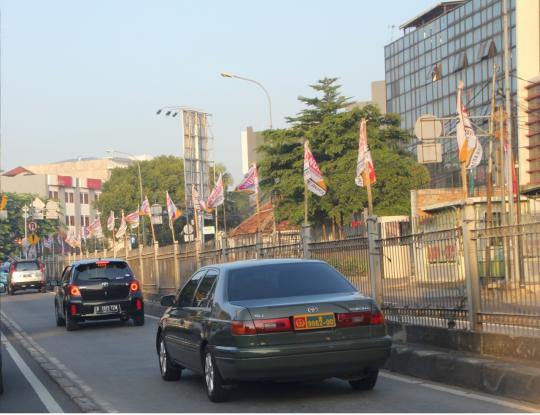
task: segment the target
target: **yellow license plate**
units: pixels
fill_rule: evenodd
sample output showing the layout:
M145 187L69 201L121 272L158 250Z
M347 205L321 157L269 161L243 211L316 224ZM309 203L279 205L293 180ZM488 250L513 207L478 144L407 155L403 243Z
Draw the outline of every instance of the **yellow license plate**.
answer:
M296 315L293 317L294 327L295 330L305 330L316 329L331 328L336 326L335 317L333 313L321 313L319 314Z

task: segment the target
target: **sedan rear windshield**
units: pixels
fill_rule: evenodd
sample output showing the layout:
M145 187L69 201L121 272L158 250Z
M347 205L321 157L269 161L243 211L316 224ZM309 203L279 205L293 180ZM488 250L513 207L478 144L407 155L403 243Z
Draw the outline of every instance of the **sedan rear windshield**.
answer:
M123 280L127 280L132 278L132 273L127 263L116 261L103 261L99 262L79 265L76 269L75 274L75 280L79 282L92 281L98 280L102 281Z
M17 262L15 265L15 271L35 271L40 269L39 265L37 261L27 261L23 262Z
M228 293L229 301L249 300L328 294L353 292L357 290L335 269L324 263L292 263L290 264L273 264L243 268L230 271L228 281Z

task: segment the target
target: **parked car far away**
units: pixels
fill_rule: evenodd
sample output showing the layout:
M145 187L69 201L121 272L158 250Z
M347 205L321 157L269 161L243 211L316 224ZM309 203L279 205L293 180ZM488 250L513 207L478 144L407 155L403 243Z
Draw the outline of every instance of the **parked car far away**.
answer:
M57 326L65 326L68 332L79 328L79 323L86 321L117 319L126 320L133 319L135 325L140 326L144 325L145 320L143 295L140 284L135 278L126 261L115 259L100 259L96 260L87 260L75 262L65 268L55 290L55 317Z
M16 260L10 263L7 280L7 288L8 294L13 295L16 291L32 289L37 289L44 293L46 292L46 284L43 265L40 260Z
M372 389L376 384L378 372L390 355L391 339L387 334L383 315L372 299L359 293L338 271L325 262L309 260L259 260L229 263L203 267L195 273L177 294L161 297L161 304L168 307L161 319L157 330L156 345L161 376L166 381L179 380L184 367L203 374L209 399L216 402L225 400L231 386L242 381L275 380L316 380L334 377L347 379L354 390Z

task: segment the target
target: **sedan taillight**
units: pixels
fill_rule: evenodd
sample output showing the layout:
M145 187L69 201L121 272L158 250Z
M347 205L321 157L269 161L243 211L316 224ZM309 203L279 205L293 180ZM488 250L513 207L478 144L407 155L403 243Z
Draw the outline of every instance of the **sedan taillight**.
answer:
M370 324L371 316L371 312L368 311L364 312L342 313L336 314L336 327L340 328L343 327L348 327L362 325L366 325Z
M231 328L232 334L237 335L251 335L256 334L256 330L255 325L252 320L233 320Z
M370 324L373 325L381 325L385 322L383 313L379 310L375 310L371 315Z
M282 332L292 331L292 326L290 318L286 317L287 318L282 318L258 320L236 320L232 322L232 333L236 335L247 335Z

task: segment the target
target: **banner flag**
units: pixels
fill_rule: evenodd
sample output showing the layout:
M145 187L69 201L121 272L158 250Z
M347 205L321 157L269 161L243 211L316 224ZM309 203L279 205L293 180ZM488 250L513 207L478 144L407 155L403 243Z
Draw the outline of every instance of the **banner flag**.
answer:
M304 144L304 181L309 191L310 191L319 196L324 196L327 191L327 186L322 176L322 174L309 148L309 142L307 139Z
M254 162L244 177L241 183L236 187L234 191L242 191L255 194L258 193L258 179L257 168Z
M107 228L109 231L113 231L115 223L115 218L114 211L111 211L107 221Z
M178 210L167 191L166 194L166 201L167 209L169 220L169 225L172 229L173 223L182 215L182 211Z
M151 210L149 202L147 197L146 196L141 206L139 211L139 215L151 217Z
M125 221L129 224L131 229L136 229L139 225L139 210L137 210L125 216Z
M366 186L366 183L364 183L365 173L368 168L370 184L374 184L376 182L376 178L373 161L372 160L370 151L367 144L367 121L363 118L360 123L359 138L358 158L357 162L355 182L357 186L362 187Z
M466 106L462 104L462 88L458 86L457 99L457 112L458 118L456 128L456 135L459 151L459 161L465 164L465 168L470 170L478 166L482 160L483 150L480 142L476 136L474 130L470 121Z
M125 234L127 229L127 223L125 219L123 211L122 212L122 217L120 225L116 233L116 238L118 239L122 238Z
M213 209L220 205L224 203L224 190L222 174L220 174L215 186L215 187L208 198L207 205L208 209Z

